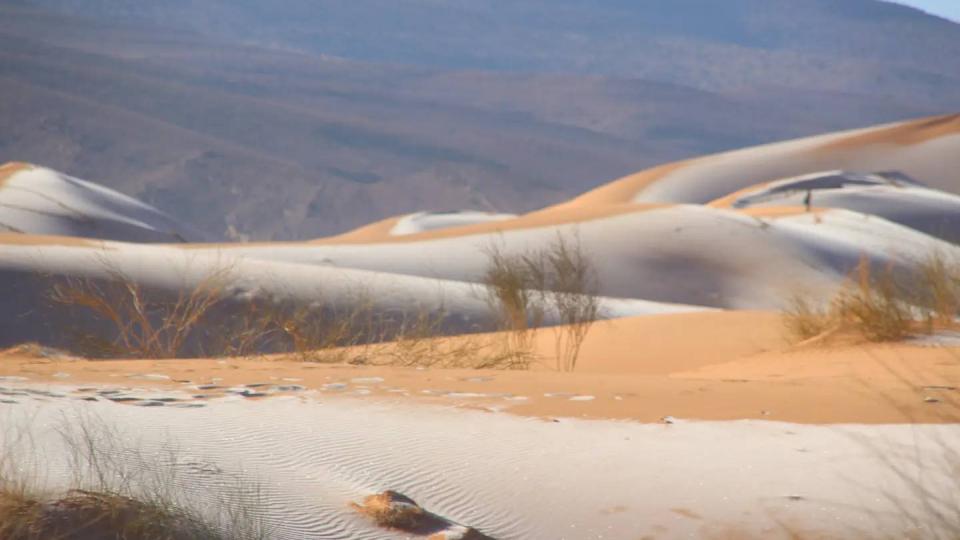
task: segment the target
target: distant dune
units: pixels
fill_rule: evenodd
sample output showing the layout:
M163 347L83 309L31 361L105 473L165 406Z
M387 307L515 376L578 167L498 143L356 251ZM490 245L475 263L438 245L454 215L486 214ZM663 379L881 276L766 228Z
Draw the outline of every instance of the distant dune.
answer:
M827 298L846 282L852 269L864 258L884 267L904 270L932 253L960 257L960 197L941 189L955 189L955 170L960 170L960 117L942 117L822 136L747 149L664 166L612 182L563 204L520 216L472 212L418 213L385 220L340 236L304 242L188 244L172 219L132 199L46 169L19 164L3 166L6 179L0 190L0 221L25 234L0 236L0 273L7 303L2 316L0 342L6 346L25 339L59 344L65 336L56 330L75 316L49 305L44 296L56 280L73 277L107 283L120 277L163 296L175 298L201 285L210 275L227 275L229 301L219 306L226 317L249 302L285 309L346 309L369 298L375 311L386 313L443 312L445 333L492 330L493 315L481 292L492 248L510 257L534 253L561 238L577 244L595 269L604 318L707 309L780 309L792 294L804 292Z
M0 424L0 445L40 444L17 454L42 459L44 483L69 489L73 471L59 436L64 419L102 418L155 461L167 439L188 449L177 493L225 492L224 473L252 465L261 474L265 504L253 510L277 538L406 538L408 534L381 527L350 505L385 490L397 490L443 518L445 538L471 527L497 538L630 538L645 530L670 537L786 537L783 526L847 538L869 512L882 516L884 530L905 530L904 509L923 508L910 475L919 450L930 456L957 438L958 334L931 316L897 342L873 343L838 325L802 341L788 332L783 312L797 293L818 309L855 281L866 284L865 263L913 283L924 273L916 264L935 256L951 265L960 259L960 200L956 184L960 147L957 117L940 117L780 143L665 165L609 183L565 203L521 215L468 211L406 213L333 237L287 242L194 243L175 220L132 198L43 167L12 162L0 170L0 298ZM502 290L489 287L496 260L543 262L559 244L575 252L590 287L577 288L544 278L544 293L510 273ZM511 310L508 300L552 294L563 301L537 311ZM585 327L563 307L591 298L596 302ZM949 480L923 494L955 493L953 470L933 465L933 473ZM587 328L571 364L564 342L579 328ZM133 454L117 452L118 467Z
M199 241L204 237L156 209L125 195L90 182L70 177L52 170L24 163L9 163L0 167L0 228L16 233L81 237L93 239L125 241L143 243L161 243Z
M729 152L661 166L633 174L590 191L558 207L635 202L681 202L702 204L748 186L787 177L838 169L859 172L892 170L902 172L932 187L960 194L960 185L956 173L960 166L960 115L948 115L800 139Z

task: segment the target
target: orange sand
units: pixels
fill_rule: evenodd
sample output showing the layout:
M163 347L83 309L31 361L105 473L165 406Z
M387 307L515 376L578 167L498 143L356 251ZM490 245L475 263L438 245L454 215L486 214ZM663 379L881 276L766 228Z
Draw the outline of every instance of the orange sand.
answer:
M49 235L26 234L5 232L0 234L0 245L46 245L92 247L104 249L105 242L76 237Z
M851 149L874 145L897 145L904 146L918 144L941 137L960 133L960 114L953 114L920 119L882 129L876 129L831 141L820 148L821 151L831 151Z
M352 231L340 236L315 240L311 242L324 244L333 243L410 242L495 233L500 231L537 228L595 220L633 212L641 212L671 206L667 204L642 203L629 203L599 207L576 207L540 210L520 216L514 219L447 228L400 236L389 236L387 226L392 227L399 218L394 218Z
M821 424L850 423L960 422L960 393L952 388L960 387L960 348L923 347L909 344L874 344L854 343L817 347L793 347L783 338L779 314L761 312L706 312L621 319L599 324L587 338L576 373L561 373L543 366L530 371L445 370L304 363L281 357L216 360L134 360L100 361L40 358L19 352L0 356L0 376L25 376L34 381L54 381L58 383L180 387L186 383L130 381L130 374L160 373L195 384L210 383L215 376L224 385L276 382L286 378L313 390L338 381L357 387L352 378L382 377L383 383L363 384L372 393L362 399L420 401L548 418L572 417L627 419L652 422L667 416L706 420L759 419ZM538 341L538 352L548 356L552 348L552 336L547 329ZM497 393L527 396L527 401L508 401ZM317 399L336 399L337 393L323 391ZM436 395L439 391L468 393L462 397ZM591 401L570 401L572 395L593 396ZM72 375L61 381L52 375L61 371Z
M0 187L6 182L6 180L18 172L29 169L34 167L31 164L22 162L8 162L0 165Z

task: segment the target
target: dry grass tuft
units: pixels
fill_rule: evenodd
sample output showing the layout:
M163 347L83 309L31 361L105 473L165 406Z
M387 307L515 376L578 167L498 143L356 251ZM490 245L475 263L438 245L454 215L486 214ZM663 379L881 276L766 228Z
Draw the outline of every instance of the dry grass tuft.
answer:
M504 331L508 341L506 349L521 354L530 355L537 330L542 327L547 313L556 316L559 324L553 327L556 368L561 371L574 371L583 341L592 325L600 316L599 300L597 296L599 285L595 269L583 251L577 235L572 242L559 234L555 241L545 248L518 254L505 254L498 245L487 247L488 266L483 278L485 300L498 317L500 329Z
M899 341L919 332L931 332L938 328L953 328L957 326L957 316L960 309L960 265L951 264L941 255L933 255L907 271L898 273L890 267L875 273L866 259L861 260L849 283L825 305L802 295L793 295L783 313L786 330L800 342L820 341L838 333L855 331L868 341L879 342Z
M160 298L150 294L137 282L117 269L107 267L108 279L103 281L68 277L53 285L48 294L48 300L64 308L81 312L96 324L109 326L110 332L72 330L75 348L82 355L92 357L171 358L181 354L184 345L210 310L221 301L228 275L227 270L213 272L203 279L199 285L189 292L181 292L172 299Z
M2 426L0 460L0 540L263 540L269 533L255 516L260 489L251 486L251 480L228 475L217 479L216 491L207 491L206 486L194 486L191 496L183 492L179 475L182 470L173 447L165 447L148 455L140 453L138 445L97 418L78 414L65 417L57 430L67 450L68 471L72 474L71 489L64 491L50 491L41 484L46 465L42 450L32 441L30 429L9 423ZM201 506L209 510L203 515L196 510Z
M119 495L80 490L72 490L59 499L44 501L24 497L18 494L0 494L0 537L9 540L169 540L194 539L219 540L222 536L201 523L165 508Z

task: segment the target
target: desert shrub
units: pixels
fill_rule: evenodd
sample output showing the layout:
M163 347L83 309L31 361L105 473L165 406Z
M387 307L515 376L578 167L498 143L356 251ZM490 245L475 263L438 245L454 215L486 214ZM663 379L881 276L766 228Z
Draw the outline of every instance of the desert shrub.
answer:
M783 313L783 321L789 334L798 340L803 341L824 335L836 326L833 313L829 306L825 307L816 304L809 298L803 294L795 293L789 298Z
M536 331L541 327L547 314L555 314L558 324L553 327L556 369L563 371L574 371L581 346L590 328L600 315L599 300L597 296L599 285L594 267L583 251L578 236L572 241L558 234L557 238L549 245L541 249L518 254L506 254L497 244L486 248L488 263L483 277L484 297L497 317L500 329L505 331L508 342L507 348L520 354L530 354Z
M0 495L5 501L0 503L0 535L7 540L112 540L119 538L130 540L179 540L187 538L199 540L218 540L224 537L204 524L169 509L122 496L81 490L72 490L62 496L51 500L44 500Z
M942 253L935 253L920 264L918 274L918 281L921 285L920 290L915 292L916 304L925 309L930 323L936 325L953 326L960 311L960 266Z
M558 368L563 371L574 371L583 341L592 325L599 318L599 301L597 295L599 284L595 269L582 250L578 236L573 244L559 236L543 255L550 280L547 285L546 293L548 302L558 315L560 324L554 328L554 339Z
M506 332L509 350L518 351L530 351L536 331L543 323L546 307L542 292L546 285L546 274L542 258L539 253L508 255L497 245L493 244L486 248L487 266L482 279L485 299L496 315L499 330Z
M256 518L259 490L249 478L224 475L217 480L217 492L204 493L193 498L182 494L176 448L168 446L158 453L143 454L119 433L97 418L80 415L64 419L58 430L68 453L67 465L72 477L69 490L52 492L40 485L45 464L27 461L38 452L29 439L11 432L18 426L4 425L2 456L0 463L0 538L7 540L227 540L261 540L268 536L267 528ZM202 505L211 511L203 516L196 509ZM30 431L19 425L22 434Z
M938 327L955 327L960 301L960 267L950 263L941 255L934 255L899 272L889 267L875 273L866 259L861 260L850 280L826 305L802 295L793 295L783 313L785 326L790 334L800 340L818 339L843 330L854 330L870 341L895 341L904 339L919 331L931 331Z
M47 296L48 300L64 309L73 310L90 319L101 331L76 328L70 329L76 351L91 357L169 358L178 356L186 343L209 311L221 301L228 274L227 270L218 270L210 273L194 289L181 291L172 297L149 293L136 281L117 269L107 267L108 280L67 277L57 280L50 289Z

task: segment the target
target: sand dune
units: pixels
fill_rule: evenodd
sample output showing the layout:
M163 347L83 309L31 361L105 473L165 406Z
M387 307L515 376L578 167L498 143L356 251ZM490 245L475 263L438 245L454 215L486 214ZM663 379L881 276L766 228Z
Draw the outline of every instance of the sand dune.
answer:
M274 538L404 538L404 534L379 528L349 505L383 490L397 490L445 519L501 539L790 537L784 528L839 537L874 529L911 533L906 509L925 509L909 481L922 465L935 494L954 495L953 469L914 456L956 446L959 337L943 331L897 343L873 344L854 334L798 345L786 337L780 310L793 292L828 301L862 260L903 273L934 253L960 261L960 196L955 195L960 139L957 117L941 117L783 143L666 165L609 184L568 203L520 216L475 212L415 213L384 220L339 236L300 242L217 244L183 243L167 217L139 202L46 169L17 164L0 167L0 220L18 224L0 238L0 347L33 340L39 344L0 351L0 426L23 426L40 448L23 453L42 460L51 487L68 487L67 453L52 427L57 419L99 416L151 457L171 443L188 451L173 485L182 493L227 486L227 479L251 470L262 483L263 504L255 508ZM425 351L459 351L462 343L510 343L482 289L492 253L530 257L561 240L581 251L596 274L601 319L588 332L573 373L559 370L556 334L568 329L555 309L531 339L528 371L473 370L458 357L444 370L423 366ZM157 301L177 303L209 287L218 298L172 359L79 359L77 336L117 341L116 323L50 298L66 286L111 291L140 294L133 321ZM237 317L278 313L307 315L277 323L297 343L301 320L348 318L359 309L405 323L425 313L439 318L415 348L384 333L377 348L340 341L330 364L268 339L241 358L209 358L208 342L232 337ZM422 356L397 366L400 352ZM15 441L0 427L0 448Z
M215 287L219 301L216 309L197 331L204 334L215 333L224 320L257 306L258 311L289 313L298 311L352 313L358 310L415 317L428 313L443 320L436 331L443 333L468 332L493 328L491 309L477 283L391 272L338 267L330 264L300 264L295 256L289 261L261 252L259 257L243 256L236 250L185 250L172 247L109 242L82 244L43 237L16 235L0 238L0 290L6 300L0 313L0 344L9 345L30 340L60 346L72 339L69 330L110 336L113 323L90 320L90 311L68 309L49 300L51 286L69 278L103 288L109 283L130 284L142 289L147 297L170 304L204 287ZM697 307L625 298L600 298L600 306L605 317L614 317L702 309ZM554 325L558 316L548 310L544 323ZM4 244L6 238L15 240Z
M777 179L820 171L837 169L860 172L887 170L900 171L930 186L956 193L960 191L955 172L960 166L960 115L950 115L824 135L744 149L665 165L631 175L605 185L558 206L600 205L630 202L668 202L705 203L745 187Z
M206 250L200 245L190 251L201 253L220 251L243 257L377 271L473 283L479 282L488 263L486 251L495 246L507 253L523 253L542 248L560 237L578 241L596 268L599 278L599 293L605 296L724 308L753 309L777 308L797 288L825 294L842 283L848 273L864 255L880 264L902 265L938 250L950 255L958 249L938 239L878 217L839 209L809 215L797 210L771 219L735 211L694 205L664 207L618 208L604 216L566 224L513 228L511 221L501 222L499 231L471 234L449 228L444 235L421 240L412 235L402 242L381 243L241 245Z
M181 242L202 240L201 236L162 212L132 198L90 182L70 177L52 170L23 163L9 163L0 167L0 228L16 233L69 236L137 242Z
M122 278L165 298L177 298L199 287L210 275L228 272L225 300L218 306L225 318L253 303L292 309L349 309L370 299L372 310L383 313L443 313L445 333L492 329L493 315L483 296L483 281L492 250L518 256L544 250L562 239L581 250L596 273L604 318L708 309L778 309L798 291L827 299L846 282L852 269L864 258L884 267L904 269L936 252L950 258L960 257L960 249L949 242L960 237L960 197L915 183L905 174L915 172L918 180L931 182L930 167L950 166L956 119L944 118L873 128L756 148L662 167L603 187L570 203L520 216L476 212L420 213L388 219L337 237L306 242L215 244L92 242L79 236L170 241L169 218L134 200L48 170L24 165L8 166L2 194L17 194L26 183L33 185L28 202L62 206L64 200L86 211L83 217L54 213L27 223L37 231L61 236L17 235L0 237L2 290L11 300L1 314L0 344L9 345L19 341L62 342L56 328L75 324L77 315L64 313L46 301L51 284L64 278L93 279L102 284ZM832 153L867 170L892 169L905 173L817 173L818 157ZM658 193L697 193L698 204L639 203L630 201L656 199ZM856 137L866 142L828 151L811 149ZM803 170L805 177L764 177L762 171ZM887 140L882 159L862 152ZM634 179L660 177L642 190ZM807 190L811 193L813 209L804 209ZM764 179L750 187L742 185L752 177ZM547 324L557 321L556 314L547 314ZM739 188L713 197L719 189Z
M956 244L960 238L960 196L926 187L900 174L863 174L834 171L808 175L770 182L744 189L709 203L710 206L741 209L790 206L799 207L804 206L809 193L809 203L815 207L847 209L883 218Z

